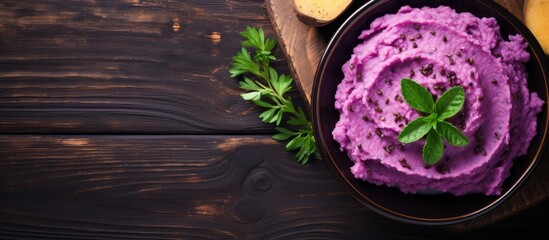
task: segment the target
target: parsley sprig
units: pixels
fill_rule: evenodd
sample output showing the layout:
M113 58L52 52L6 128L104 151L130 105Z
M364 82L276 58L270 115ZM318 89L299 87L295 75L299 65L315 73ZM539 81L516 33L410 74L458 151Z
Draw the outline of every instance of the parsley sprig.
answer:
M277 59L271 54L277 42L273 39L265 38L263 30L260 28L247 27L240 35L246 39L242 43L242 49L233 58L231 69L229 71L233 78L243 75L243 81L240 81L240 88L247 92L240 95L243 99L251 101L257 105L266 109L259 116L263 122L276 125L277 134L273 135L273 139L281 141L290 139L285 148L289 151L297 150L296 158L299 163L304 164L313 156L320 160L320 155L318 151L312 129L311 123L307 118L305 113L301 107L295 107L290 97L286 97L285 94L292 89L291 85L293 81L293 77L283 74L278 74L276 70L269 66L270 62ZM292 127L291 129L282 127L280 125L283 119L287 119L286 123ZM253 54L248 51L247 48L256 49Z
M457 128L445 120L453 116L459 112L463 106L465 99L464 89L460 86L456 86L443 93L437 101L435 102L428 90L418 83L409 79L402 79L401 84L402 94L404 98L413 109L428 115L428 116L419 117L408 124L399 134L398 140L403 143L409 143L417 141L427 135L426 142L423 148L422 157L425 163L431 165L437 163L442 158L443 150L443 138L449 143L455 146L464 146L469 144L469 139Z

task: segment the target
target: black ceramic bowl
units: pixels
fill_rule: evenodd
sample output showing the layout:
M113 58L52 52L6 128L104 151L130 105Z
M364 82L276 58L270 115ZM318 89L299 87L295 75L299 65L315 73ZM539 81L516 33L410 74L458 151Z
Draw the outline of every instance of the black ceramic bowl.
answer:
M469 220L484 214L503 202L518 189L541 159L544 152L548 128L548 104L544 105L542 112L538 116L538 125L537 134L532 142L527 155L515 160L511 173L504 183L502 194L498 196L486 196L482 194L470 194L458 197L450 194L406 194L395 188L374 185L354 178L350 170L352 162L345 152L341 152L338 143L333 140L331 133L339 119L339 113L334 107L336 87L343 78L341 67L351 57L353 48L361 42L357 38L362 30L369 28L371 21L388 13L396 13L401 6L408 5L415 7L447 5L459 12L469 12L478 17L495 17L501 28L502 37L521 33L529 43L528 50L532 57L526 65L528 73L528 82L530 91L534 91L547 103L549 94L547 82L549 73L541 47L526 27L508 11L492 1L480 0L447 1L441 0L382 0L380 1L371 1L362 6L343 23L329 43L318 68L314 82L312 98L314 132L323 157L327 162L331 171L339 183L358 200L374 211L393 219L411 223L429 225L447 225Z

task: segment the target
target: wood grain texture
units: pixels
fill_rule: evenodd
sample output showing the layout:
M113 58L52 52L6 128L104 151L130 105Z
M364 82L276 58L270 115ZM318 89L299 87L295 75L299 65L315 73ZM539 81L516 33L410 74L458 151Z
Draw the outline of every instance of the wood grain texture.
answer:
M316 69L329 40L332 36L337 26L343 19L339 19L334 23L322 28L317 28L306 25L298 20L292 10L293 5L291 1L277 0L265 0L266 7L276 33L287 57L288 63L294 74L296 79L296 84L301 88L306 100L310 102L313 82ZM475 220L452 226L450 228L456 230L470 230L482 227L515 214L535 205L549 198L549 188L547 185L549 182L549 162L544 160L543 166L536 171L521 190L511 197L509 201L503 204L484 216ZM524 4L524 0L495 0L500 4L508 9L521 20ZM344 18L366 1L355 1L342 18Z
M282 48L287 59L289 67L293 74L296 83L305 99L306 103L310 105L312 89L312 85L317 67L324 50L327 45L327 41L330 36L323 36L319 28L309 26L301 22L294 13L292 1L276 0L265 0L266 6L274 29L278 37L279 44Z
M0 239L178 239L185 238L214 239L333 238L401 239L407 236L416 239L439 239L450 234L456 238L480 238L511 235L518 232L523 236L549 236L543 228L549 227L549 221L532 221L532 219L545 219L549 212L549 205L528 211L516 217L477 231L465 233L450 233L443 229L410 225L393 221L368 211L339 187L321 161L302 167L297 167L292 155L286 152L282 145L264 136L26 136L0 136Z
M206 133L260 133L273 132L272 128L258 120L259 109L241 99L237 81L229 77L228 71L232 56L240 49L242 39L238 34L248 25L265 28L267 35L275 37L260 0L236 1L139 1L39 1L0 1L0 132L7 133L175 133L183 134ZM282 72L288 71L279 49L275 54L281 57L274 65ZM295 99L299 99L297 91L292 93Z
M473 232L450 232L446 229L408 225L379 216L358 203L337 184L322 161L316 161L304 167L299 166L283 144L271 139L272 126L262 124L256 116L262 110L240 99L237 81L229 78L227 72L231 57L240 47L240 32L248 25L263 27L269 37L275 34L260 0L116 0L24 1L0 1L0 239L354 239L447 239L475 239L518 235L522 237L541 236L547 238L549 203L543 204ZM288 70L284 58L280 57L274 66L283 72ZM329 27L320 29L319 34L327 34L334 30ZM293 100L300 102L298 91L293 91ZM542 188L532 191L548 191Z

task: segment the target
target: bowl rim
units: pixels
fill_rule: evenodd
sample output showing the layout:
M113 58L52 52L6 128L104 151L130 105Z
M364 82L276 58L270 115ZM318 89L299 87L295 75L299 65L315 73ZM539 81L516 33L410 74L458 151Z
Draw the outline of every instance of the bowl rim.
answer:
M541 156L546 146L549 129L549 102L546 101L549 96L548 80L549 70L542 49L537 40L525 25L516 17L506 9L492 0L470 0L476 3L481 4L498 14L503 18L520 34L526 39L532 39L535 41L528 41L528 47L532 52L530 62L534 57L542 69L541 75L544 82L546 97L544 107L546 112L547 118L540 145L536 151L532 161L526 166L525 171L521 172L517 179L510 187L494 200L481 208L471 212L457 216L452 217L436 218L416 217L401 213L384 207L366 196L356 188L344 175L342 171L335 162L335 159L328 150L325 137L321 134L322 128L320 123L319 94L320 80L323 76L327 59L334 53L333 49L339 41L349 25L356 21L359 17L366 13L368 9L373 9L377 6L394 0L369 0L352 13L337 29L334 34L330 39L318 65L313 84L311 99L312 123L312 127L321 155L327 162L328 167L330 171L340 185L357 200L371 210L379 214L394 220L409 223L423 225L433 225L438 226L455 224L476 218L488 212L498 206L515 193L533 171L541 160Z

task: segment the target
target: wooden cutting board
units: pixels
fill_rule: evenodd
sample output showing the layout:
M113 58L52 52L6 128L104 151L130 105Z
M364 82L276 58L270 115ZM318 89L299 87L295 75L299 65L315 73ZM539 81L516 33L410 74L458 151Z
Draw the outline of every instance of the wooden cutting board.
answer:
M310 105L312 89L314 77L318 64L330 38L344 19L366 1L355 0L351 7L336 21L327 26L319 28L311 27L300 22L295 15L292 8L293 2L286 0L265 0L267 10L281 46L286 56L287 61L295 79L297 85L305 99L307 104ZM471 230L479 228L522 211L549 198L549 161L542 161L522 188L517 192L507 201L481 217L448 227L453 230ZM522 20L524 0L495 0L500 4L506 8L517 17Z

